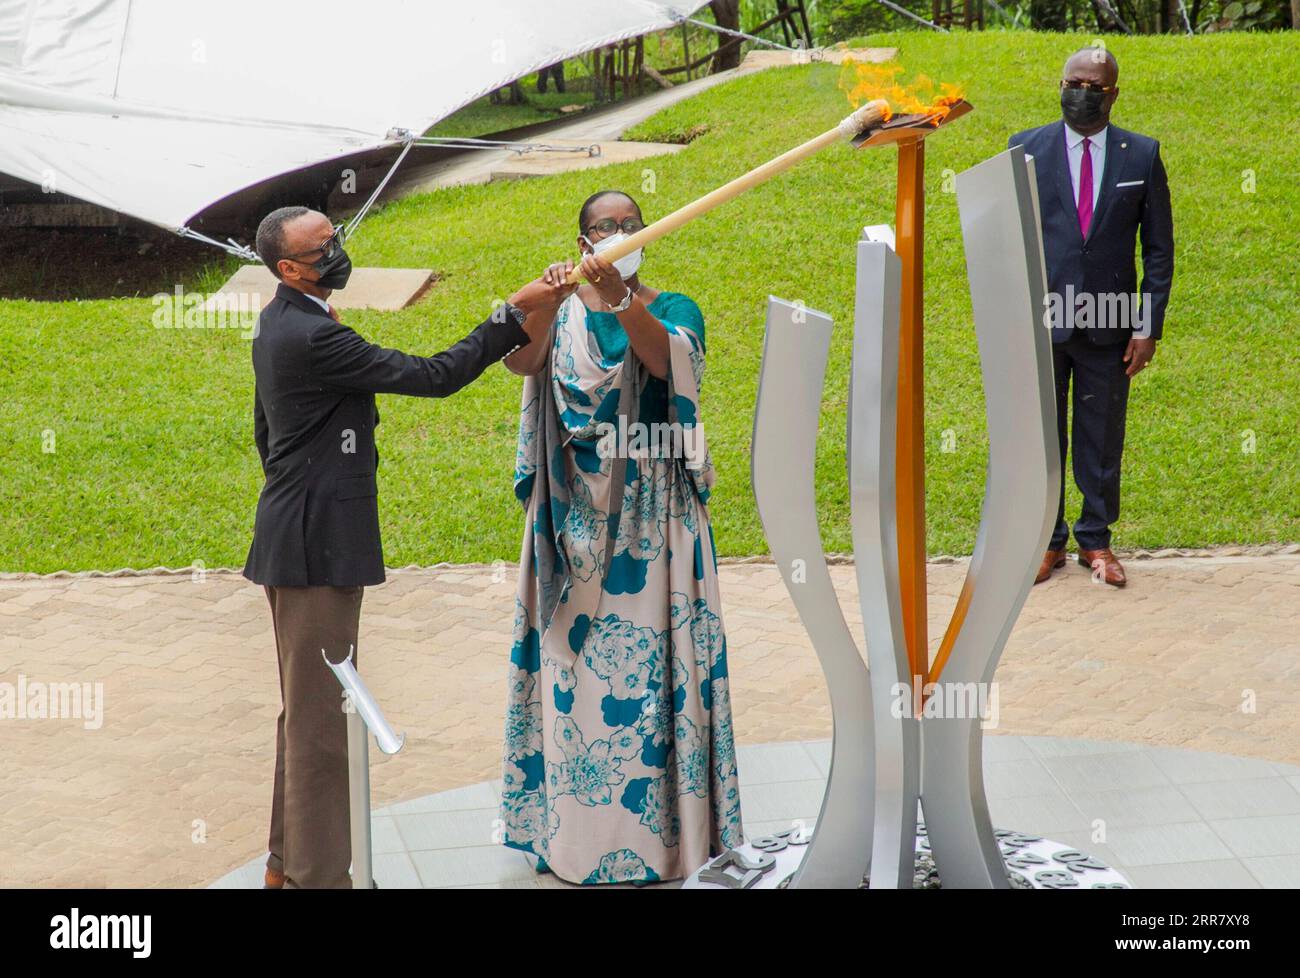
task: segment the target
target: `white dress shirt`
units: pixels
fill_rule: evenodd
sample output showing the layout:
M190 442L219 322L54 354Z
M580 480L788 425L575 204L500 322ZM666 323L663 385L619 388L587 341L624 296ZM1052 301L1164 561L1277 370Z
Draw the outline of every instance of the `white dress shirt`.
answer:
M1065 124L1064 129L1073 195L1077 206L1078 201L1084 137ZM1099 132L1089 137L1092 163L1094 214L1101 187L1105 161L1107 126Z
M303 295L320 305L327 314L330 312L330 308L327 302L320 298L305 292L302 292ZM1076 180L1076 189L1077 187L1077 178Z

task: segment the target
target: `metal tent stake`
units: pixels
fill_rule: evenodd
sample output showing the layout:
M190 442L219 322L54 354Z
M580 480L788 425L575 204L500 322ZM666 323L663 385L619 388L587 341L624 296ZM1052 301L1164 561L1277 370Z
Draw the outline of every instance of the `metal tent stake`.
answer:
M373 696L355 669L355 648L350 646L348 655L341 663L333 663L322 648L322 656L343 687L346 704L348 736L349 792L353 888L373 889L373 868L369 768L367 730L374 734L377 745L382 752L391 755L401 750L406 736L396 734L388 723Z

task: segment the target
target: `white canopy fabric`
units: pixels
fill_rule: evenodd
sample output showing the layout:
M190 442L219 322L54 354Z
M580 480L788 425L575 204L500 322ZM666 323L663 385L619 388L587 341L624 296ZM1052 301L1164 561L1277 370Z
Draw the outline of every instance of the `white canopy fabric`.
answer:
M283 4L268 0L227 0L214 4L167 0L0 0L0 172L176 230L212 203L267 178L330 159L393 143L392 129L421 132L469 102L542 67L613 42L671 26L704 4L687 0L362 0L318 0L305 4Z

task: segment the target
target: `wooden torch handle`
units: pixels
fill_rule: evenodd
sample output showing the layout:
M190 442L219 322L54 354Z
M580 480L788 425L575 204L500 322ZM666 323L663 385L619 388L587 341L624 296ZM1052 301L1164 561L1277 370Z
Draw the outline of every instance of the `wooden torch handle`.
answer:
M832 129L774 158L669 214L603 251L600 256L611 263L676 230L690 221L751 188L792 167L797 163L842 139L851 139L862 131L887 119L889 114L888 103L882 99L866 103ZM576 268L565 278L568 284L578 283L582 278Z

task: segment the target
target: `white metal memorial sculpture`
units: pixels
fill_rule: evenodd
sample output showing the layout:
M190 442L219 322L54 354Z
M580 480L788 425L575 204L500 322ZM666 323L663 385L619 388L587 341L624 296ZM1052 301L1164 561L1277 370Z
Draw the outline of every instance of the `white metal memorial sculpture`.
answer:
M1018 146L957 175L957 193L984 387L989 441L985 494L976 546L954 616L928 676L913 676L904 635L896 512L896 417L899 381L900 261L887 242L864 239L857 244L855 323L847 430L852 537L867 653L865 664L841 612L821 546L815 507L813 459L832 324L827 315L770 297L753 437L753 486L768 542L826 675L833 716L832 762L821 810L811 839L802 827L755 839L712 860L685 885L737 888L839 887L908 888L919 886L1054 888L1126 886L1122 876L1083 853L1039 837L993 828L984 792L979 711L914 711L911 705L946 688L987 690L1049 538L1060 487L1050 335L1041 323L1046 282L1032 163Z

